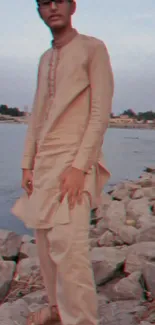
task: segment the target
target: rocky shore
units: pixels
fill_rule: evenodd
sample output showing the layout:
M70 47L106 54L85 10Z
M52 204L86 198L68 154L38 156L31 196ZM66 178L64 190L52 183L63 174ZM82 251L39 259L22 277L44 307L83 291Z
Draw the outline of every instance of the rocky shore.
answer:
M117 185L107 194L104 194L101 205L94 212L95 217L90 227L90 244L91 256L98 296L99 308L100 324L105 325L147 325L155 323L155 170L150 168L142 174L140 178L133 182L128 181ZM36 246L35 239L27 235L21 236L5 230L0 230L0 320L2 325L25 325L27 317L30 311L34 311L47 304L47 298L41 278Z

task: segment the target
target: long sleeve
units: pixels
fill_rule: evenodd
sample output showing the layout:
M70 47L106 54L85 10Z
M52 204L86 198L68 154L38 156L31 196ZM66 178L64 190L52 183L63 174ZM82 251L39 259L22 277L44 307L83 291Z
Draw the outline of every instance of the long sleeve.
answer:
M24 169L30 169L32 170L34 166L34 162L36 151L36 129L38 121L38 117L43 106L44 102L44 96L45 92L44 88L46 87L46 79L44 75L44 63L46 60L46 56L44 53L41 57L39 64L38 70L37 83L36 91L34 99L32 111L31 115L29 119L28 127L26 135L25 143L24 148L24 152L23 154L21 168Z
M80 146L72 166L85 172L94 164L97 163L99 154L103 141L104 134L108 126L111 109L112 105L112 101L114 89L113 75L110 62L109 56L106 48L104 43L100 42L96 47L93 53L90 63L89 67L90 85L91 98L90 99L90 116L87 127L85 132Z
M22 169L33 169L33 165L36 149L35 129L35 123L37 107L38 88L38 84L37 87L33 104L33 106L30 118L29 119L27 132L25 141L23 158L22 159Z

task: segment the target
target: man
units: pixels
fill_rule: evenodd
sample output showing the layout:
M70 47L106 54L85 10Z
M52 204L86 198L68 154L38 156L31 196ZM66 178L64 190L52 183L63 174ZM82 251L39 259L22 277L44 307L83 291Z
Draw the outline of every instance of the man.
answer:
M109 57L104 43L97 39L79 34L72 26L71 19L76 9L76 3L72 0L38 0L38 7L39 15L52 32L53 36L52 48L45 52L41 58L39 66L38 81L33 109L28 128L22 165L23 174L22 185L27 194L14 209L14 213L23 219L27 226L35 229L36 239L42 273L49 300L49 307L30 315L27 325L33 325L51 324L55 320L61 320L64 325L96 325L98 321L97 316L97 300L89 254L89 226L90 210L94 206L95 201L109 177L109 173L106 169L101 154L101 149L105 132L107 128L112 105L113 89L113 79ZM21 211L17 211L20 205Z

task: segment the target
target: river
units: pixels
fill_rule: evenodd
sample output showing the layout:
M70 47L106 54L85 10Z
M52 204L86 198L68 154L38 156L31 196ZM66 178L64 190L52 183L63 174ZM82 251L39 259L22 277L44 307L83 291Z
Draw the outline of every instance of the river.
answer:
M108 169L111 171L112 175L107 187L106 188L123 180L129 179L134 180L140 175L146 166L155 165L155 130L118 129L109 128L106 134L103 148ZM9 229L21 234L24 233L29 233L29 231L25 229L24 224L10 214L10 209L16 199L20 195L21 191L20 185L21 181L21 171L20 166L22 154L25 135L27 126L22 124L0 124L0 228Z

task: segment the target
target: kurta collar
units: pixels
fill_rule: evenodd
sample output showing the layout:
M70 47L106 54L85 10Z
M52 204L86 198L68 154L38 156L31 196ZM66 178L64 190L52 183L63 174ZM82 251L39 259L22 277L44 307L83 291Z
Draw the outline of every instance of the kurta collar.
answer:
M69 32L60 40L52 40L52 47L54 48L58 48L58 49L66 45L74 39L72 38L75 38L76 37L78 33L76 29L71 29L70 32Z

